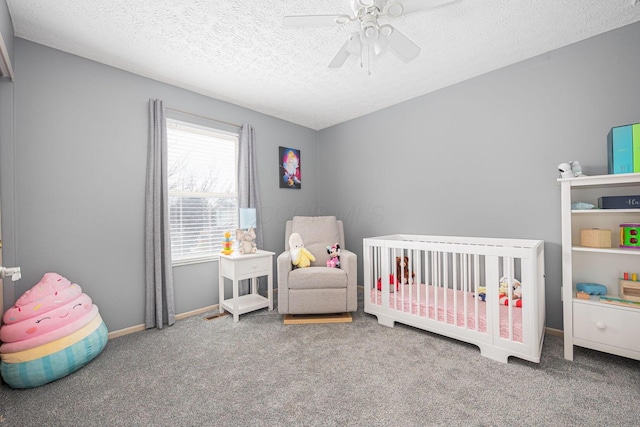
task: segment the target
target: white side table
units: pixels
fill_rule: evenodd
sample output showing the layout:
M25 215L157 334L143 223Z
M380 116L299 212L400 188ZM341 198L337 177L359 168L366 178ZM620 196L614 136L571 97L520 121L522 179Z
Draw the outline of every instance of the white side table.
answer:
M235 322L239 321L239 315L266 307L271 311L273 307L273 257L275 253L258 249L257 253L243 255L235 251L232 255L219 254L219 309L221 314L226 310L232 314ZM268 285L267 298L258 294L258 278L262 276L268 276ZM238 282L246 279L251 279L251 293L239 297ZM224 300L225 289L224 278L232 279L233 283L233 298Z

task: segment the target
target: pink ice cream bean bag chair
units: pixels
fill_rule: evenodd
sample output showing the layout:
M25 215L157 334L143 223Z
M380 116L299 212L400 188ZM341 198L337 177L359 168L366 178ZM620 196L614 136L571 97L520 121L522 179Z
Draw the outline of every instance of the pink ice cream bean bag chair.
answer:
M82 292L80 286L55 273L47 273L35 286L23 294L3 316L4 325L0 329L0 373L4 381L13 388L28 388L40 386L63 377L79 369L95 358L105 348L108 331L98 311L98 307L93 304L91 298Z

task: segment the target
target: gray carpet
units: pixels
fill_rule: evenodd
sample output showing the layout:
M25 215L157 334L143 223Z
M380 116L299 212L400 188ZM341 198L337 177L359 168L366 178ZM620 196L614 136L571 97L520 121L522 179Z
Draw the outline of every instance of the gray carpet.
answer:
M199 316L179 321L173 327L142 332L110 340L102 354L81 370L53 383L30 390L12 390L3 383L0 387L0 426L281 426L285 425L448 426L585 426L640 425L640 362L576 347L575 362L563 360L562 338L547 335L540 365L512 358L506 365L481 357L477 347L402 325L387 329L360 308L351 324L283 325L282 316L265 310L244 314L236 324L229 315L210 321Z

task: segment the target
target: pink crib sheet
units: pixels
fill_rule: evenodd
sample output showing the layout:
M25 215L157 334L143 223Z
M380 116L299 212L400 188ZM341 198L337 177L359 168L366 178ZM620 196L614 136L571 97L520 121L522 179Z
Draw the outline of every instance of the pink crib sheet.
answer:
M435 321L435 294L433 286L419 285L419 293L417 286L405 284L397 291L390 294L390 307L396 310L418 315L418 292L420 301L420 311L419 316L423 318L427 317L425 290L428 287L429 295L428 301L429 303L428 318ZM476 299L472 292L464 292L459 290L447 289L447 319L445 323L465 328L465 299L466 301L466 329L476 330L476 317L475 313ZM522 308L512 307L512 341L523 342L522 333ZM500 312L500 338L509 339L509 306L498 305ZM478 300L478 331L486 334L486 302ZM437 287L437 293L438 305L437 320L444 323L444 288ZM382 292L372 288L371 297L371 302L382 307ZM456 298L456 306L454 312L454 298Z

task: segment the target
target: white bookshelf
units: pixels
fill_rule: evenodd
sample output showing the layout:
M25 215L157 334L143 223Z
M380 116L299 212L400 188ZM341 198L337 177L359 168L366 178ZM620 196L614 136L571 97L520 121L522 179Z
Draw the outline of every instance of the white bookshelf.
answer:
M576 283L597 283L607 286L607 296L619 297L619 282L624 272L640 274L640 250L619 247L619 224L624 223L640 223L640 209L597 209L598 197L609 196L640 195L640 173L592 176L558 180L561 186L562 248L563 281L562 288L564 327L564 354L566 359L573 360L574 345L640 360L640 308L606 304L599 301L599 296L593 296L588 300L576 298ZM612 248L589 248L580 246L580 230L586 228L611 229ZM594 204L596 209L588 210L571 210L571 203L579 201Z

